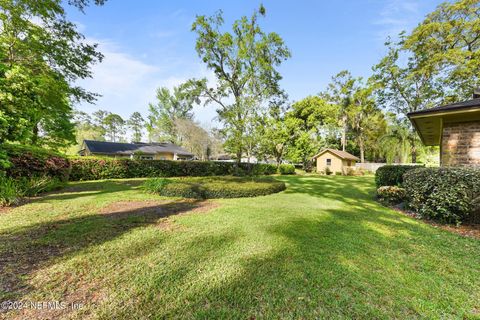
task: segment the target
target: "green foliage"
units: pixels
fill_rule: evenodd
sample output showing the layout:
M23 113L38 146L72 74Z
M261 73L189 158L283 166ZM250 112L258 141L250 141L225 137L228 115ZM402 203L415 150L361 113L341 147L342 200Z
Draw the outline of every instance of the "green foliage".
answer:
M151 103L149 105L149 111L147 129L150 141L156 141L160 142L167 141L174 143L180 143L180 138L177 132L175 123L177 119L184 119L193 120L193 113L192 111L194 103L200 103L199 98L199 92L195 90L189 90L189 84L187 83L173 88L172 93L167 87L158 88L156 94L157 101L155 104Z
M389 204L398 204L404 201L406 197L406 190L403 188L396 186L382 186L377 189L377 197L379 201Z
M122 136L125 132L125 122L121 116L117 114L112 113L108 113L103 120L103 124L105 125L106 135L109 139L109 141L113 142L117 142L121 140Z
M377 188L384 186L402 186L403 182L403 175L408 171L419 167L420 166L398 165L386 165L377 169L375 173L375 181Z
M0 207L5 206L9 206L15 204L17 204L19 199L19 194L17 190L17 185L13 179L5 176L0 175Z
M251 197L266 195L282 191L286 188L285 183L271 178L221 177L196 178L189 177L185 178L177 178L167 179L163 178L149 179L144 183L143 188L149 192L158 194L162 196L192 198L202 199L217 198L228 198Z
M18 204L21 198L26 196L28 197L37 195L46 192L58 189L64 186L65 182L56 177L46 176L35 176L14 178L5 176L0 176L0 207Z
M291 164L280 164L278 168L278 172L283 175L290 175L295 174L295 166Z
M116 159L89 157L70 158L71 168L70 181L123 178L154 177L206 176L233 175L241 176L246 175L267 175L276 173L276 166L269 164L262 164L219 162L186 161L152 160Z
M259 10L254 12L251 17L244 16L233 23L231 32L223 31L224 20L221 10L212 16L198 16L192 26L192 30L197 34L196 50L199 56L209 69L213 71L216 79L215 87L209 87L206 79L189 81L188 85L193 91L201 93L207 104L212 102L218 105L218 118L224 125L223 132L226 138L226 149L235 154L238 162L247 148L247 137L252 135L251 129L252 123L268 100L282 93L279 83L282 78L277 68L283 61L290 57L290 52L279 35L275 33L265 33L260 27L258 21L259 15L263 16L265 12L263 5Z
M419 63L418 73L432 75L434 83L441 88L443 102L455 102L471 98L473 90L480 86L480 76L478 72L480 68L480 37L478 36L480 28L480 8L478 0L456 0L458 1L443 2L432 12L406 37L403 48L412 54Z
M127 126L132 130L132 142L141 142L142 140L142 131L144 127L145 121L142 116L139 112L133 112L127 122Z
M466 221L480 218L479 196L480 198L480 169L476 168L453 168L421 168L409 171L404 176L404 186L406 190L408 205L422 216L444 222L457 224Z
M70 168L70 164L67 158L61 154L41 148L12 144L5 144L3 147L9 158L10 165L6 170L6 175L15 179L25 178L40 177L45 176L58 179L62 181L67 181L69 176Z
M55 0L46 0L41 2L30 0L17 1L7 0L1 2L2 12L0 19L0 46L0 103L2 107L0 114L0 143L7 141L15 141L36 145L47 145L54 148L65 147L74 141L72 118L72 102L84 100L90 102L95 99L95 95L73 85L77 81L91 76L90 65L102 59L102 55L96 51L96 45L85 43L83 35L78 32L75 25L67 20L61 1Z

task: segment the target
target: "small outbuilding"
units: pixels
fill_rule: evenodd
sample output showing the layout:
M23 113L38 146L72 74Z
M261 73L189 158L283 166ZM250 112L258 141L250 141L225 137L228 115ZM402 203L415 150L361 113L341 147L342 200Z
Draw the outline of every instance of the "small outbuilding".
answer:
M480 166L480 92L476 91L473 96L472 100L446 105L409 113L408 117L416 129L423 143L428 146L440 146L440 164L443 166Z
M359 158L347 152L333 149L326 148L312 158L316 163L316 172L327 172L328 170L334 174L338 172L345 174L350 170L355 170L356 161L357 162L361 160Z

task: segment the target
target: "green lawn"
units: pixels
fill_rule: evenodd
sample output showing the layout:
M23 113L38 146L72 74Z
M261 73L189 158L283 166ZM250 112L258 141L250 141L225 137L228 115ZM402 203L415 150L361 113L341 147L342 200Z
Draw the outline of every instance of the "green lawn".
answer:
M125 180L72 183L65 190L36 199L30 203L0 214L0 300L61 301L86 303L84 307L76 311L56 310L9 312L7 316L31 317L38 316L83 317L110 319L183 318L295 318L480 318L480 241L459 236L412 219L379 205L373 200L374 186L372 177L314 176L278 177L288 183L288 189L280 193L262 197L184 203L143 193L139 188L139 180Z

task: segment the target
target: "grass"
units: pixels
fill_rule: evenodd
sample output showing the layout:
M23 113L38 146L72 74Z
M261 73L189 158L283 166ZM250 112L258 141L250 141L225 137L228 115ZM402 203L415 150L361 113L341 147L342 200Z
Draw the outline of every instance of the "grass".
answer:
M372 177L314 176L277 177L289 185L285 192L254 198L210 200L206 208L204 202L172 200L141 192L139 180L119 180L72 183L61 192L47 195L0 215L0 299L44 301L54 300L83 302L85 306L79 310L58 312L57 317L85 317L108 319L186 318L305 318L480 318L480 241L438 229L381 206L372 199L374 188ZM7 315L34 318L48 311L25 310Z

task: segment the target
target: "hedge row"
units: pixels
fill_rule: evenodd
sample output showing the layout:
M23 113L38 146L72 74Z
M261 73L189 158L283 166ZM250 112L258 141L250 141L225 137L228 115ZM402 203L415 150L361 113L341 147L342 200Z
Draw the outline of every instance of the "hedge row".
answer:
M70 168L69 160L64 156L58 153L39 148L10 144L2 144L2 149L7 155L9 164L5 171L6 176L14 179L27 178L48 177L57 179L61 181L67 181L69 176Z
M182 178L156 178L147 180L142 187L148 192L153 193L163 196L172 197L179 197L200 199L223 198L254 197L280 192L286 189L285 183L269 178L224 177L186 177Z
M268 175L276 173L277 169L275 165L267 164L259 164L243 163L239 164L228 162L210 162L188 161L153 160L113 159L84 157L70 159L71 167L70 180L74 181L83 180L91 180L121 178L162 177L197 176L215 176L234 175L238 176L249 175Z
M424 166L399 165L386 165L377 169L375 173L375 181L377 188L384 186L401 186L403 182L403 175L407 172L413 169L419 168Z
M479 222L480 214L480 168L449 168L420 168L406 172L403 178L403 184L406 191L408 206L424 217L435 219L449 223L458 223L465 221Z

